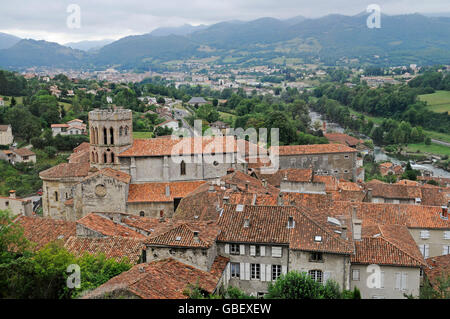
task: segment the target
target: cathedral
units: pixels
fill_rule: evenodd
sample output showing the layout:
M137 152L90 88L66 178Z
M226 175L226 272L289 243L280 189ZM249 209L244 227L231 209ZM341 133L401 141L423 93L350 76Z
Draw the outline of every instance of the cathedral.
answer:
M133 139L133 122L131 110L119 108L89 111L89 123L90 141L75 148L68 161L40 173L40 177L43 181L43 194L42 201L44 217L75 221L92 212L121 212L152 217L171 216L182 198L205 182L214 180L225 175L231 170L247 171L248 142L229 136L216 138L208 137L178 137L170 136L147 139Z

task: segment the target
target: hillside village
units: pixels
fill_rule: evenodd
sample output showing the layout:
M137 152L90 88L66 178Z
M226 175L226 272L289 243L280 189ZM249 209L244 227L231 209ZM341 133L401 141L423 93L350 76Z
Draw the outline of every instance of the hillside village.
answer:
M114 108L89 111L88 128L89 140L76 147L66 163L59 164L41 172L43 217L37 216L11 193L10 198L0 198L0 209L14 206L15 222L23 227L26 237L41 247L53 241L60 241L68 251L80 256L84 252L103 253L110 258L128 257L134 267L86 294L81 298L186 298L184 291L189 285L198 284L201 289L212 294L231 286L257 298L267 294L268 285L290 271L305 272L317 282L325 284L329 279L337 282L342 289L351 290L358 287L362 298L371 299L403 298L407 295L418 297L426 278L430 277L432 285L436 284L436 269L446 269L450 255L450 222L447 215L450 202L449 181L439 186L427 184L426 180L410 181L404 180L391 184L376 180L366 182L360 177L362 165L357 155L359 142L284 146L265 148L253 144L258 153L251 153L252 143L232 136L178 138L167 136L148 139L133 139L132 111L126 109ZM380 266L381 276L379 286L368 287L368 265ZM279 158L279 169L274 172L267 171L275 158ZM197 148L175 146L192 146L196 143Z

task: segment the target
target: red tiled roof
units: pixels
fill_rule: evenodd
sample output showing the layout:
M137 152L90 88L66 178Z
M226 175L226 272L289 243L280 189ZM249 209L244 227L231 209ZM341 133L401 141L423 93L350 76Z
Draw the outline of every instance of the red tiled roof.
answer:
M448 278L450 275L450 254L447 255L437 256L426 259L426 263L428 264L428 267L425 267L424 270L426 276L432 285L432 286L436 287L439 283L438 278Z
M237 205L225 205L224 210L219 218L218 223L222 230L217 240L224 242L272 244L288 245L292 249L299 250L349 254L353 251L352 244L342 238L337 234L332 232L324 225L314 220L308 214L296 207L292 206L257 206L245 205L241 211L237 211ZM295 221L295 227L291 229L287 228L289 216ZM321 242L315 242L315 236L322 236ZM244 228L246 219L249 223L249 226Z
M217 257L221 259L217 263L212 272L206 272L172 259L167 259L159 261L155 261L148 264L140 264L135 266L130 270L115 277L88 294L82 299L101 298L106 294L111 294L115 292L118 294L126 292L143 299L185 299L189 297L184 293L188 285L199 285L200 288L210 293L214 292L218 284L223 271L218 270L218 266L225 267L227 263L221 257Z
M90 164L85 162L81 163L62 163L58 165L44 171L40 172L39 176L44 179L50 179L67 178L71 177L76 178L80 178L88 176L90 168Z
M51 128L66 128L70 126L67 124L51 124Z
M363 228L361 241L355 241L355 254L351 256L351 262L359 264L369 264L390 265L410 267L420 267L426 264L414 240L406 227L399 225L378 225L376 226L367 226Z
M135 238L141 239L145 239L146 237L140 233L137 232L131 228L122 225L114 222L109 218L105 216L102 216L96 213L90 213L77 221L77 224L99 233L105 236L113 237L117 236Z
M271 147L270 150L271 153L275 154L279 154L280 156L293 155L316 154L341 153L353 153L358 151L342 144L315 144L311 145L300 145L278 146L278 153L276 151L276 147Z
M142 252L146 247L141 239L121 237L113 237L93 238L72 236L65 242L65 248L76 256L81 256L86 253L95 254L103 253L107 259L113 258L119 261L126 257L130 263L135 264L139 262Z
M36 155L35 153L30 150L26 148L19 148L21 149L16 149L12 150L14 153L22 157L27 156L32 156Z
M204 181L182 181L178 182L161 182L138 184L132 184L129 186L128 201L129 203L144 202L172 202L176 198L182 198L184 197L206 182ZM169 196L166 196L166 188L169 187L170 192Z
M339 143L345 145L351 146L355 146L364 142L361 140L346 134L342 133L326 133L328 134L324 134L324 137L328 139L331 142Z
M287 181L298 182L310 182L312 179L312 169L280 169L273 174L257 174L259 179L265 179L267 182L278 188L285 177Z
M240 147L238 142L232 136L218 137L193 137L177 138L172 136L167 138L135 139L132 146L118 155L122 157L158 156L175 155L206 154L216 153L218 154L229 153L235 153ZM243 140L244 146L248 144Z
M20 216L13 221L23 227L24 231L24 236L30 241L36 244L35 249L37 250L51 242L59 240L66 241L72 236L76 235L76 223L67 221L57 220L48 218L36 217Z
M110 168L104 168L100 170L91 174L84 179L89 179L96 176L100 175L104 175L115 179L127 184L129 184L131 180L131 176L129 174Z

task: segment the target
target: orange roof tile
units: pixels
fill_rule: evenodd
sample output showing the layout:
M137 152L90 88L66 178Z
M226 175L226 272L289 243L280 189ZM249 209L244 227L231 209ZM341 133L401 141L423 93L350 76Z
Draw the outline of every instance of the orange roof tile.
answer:
M294 155L317 154L340 153L354 153L358 151L345 145L339 144L314 144L312 145L300 145L278 146L278 153L275 147L271 147L270 150L271 153L281 155L279 156Z
M129 187L128 199L128 203L145 202L172 202L176 198L182 198L184 197L206 182L204 181L182 181L178 182L161 182L138 184L131 184ZM169 196L166 196L166 192L167 186L169 191Z
M101 216L100 214L96 213L90 213L77 221L77 228L79 224L80 225L100 234L104 236L114 237L115 236L128 237L132 238L145 239L145 236L129 227L124 226L120 224L116 223L111 219L105 216Z

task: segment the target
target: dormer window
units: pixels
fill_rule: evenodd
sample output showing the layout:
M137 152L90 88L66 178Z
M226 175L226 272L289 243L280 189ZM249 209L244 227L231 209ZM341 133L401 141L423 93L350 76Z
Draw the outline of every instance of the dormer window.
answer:
M295 222L292 216L289 216L288 221L287 228L289 229L293 229L295 226Z
M318 235L317 234L314 238L314 241L317 242L322 242L322 236Z

